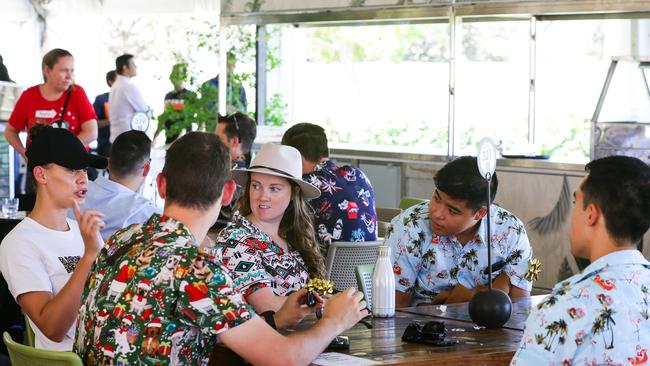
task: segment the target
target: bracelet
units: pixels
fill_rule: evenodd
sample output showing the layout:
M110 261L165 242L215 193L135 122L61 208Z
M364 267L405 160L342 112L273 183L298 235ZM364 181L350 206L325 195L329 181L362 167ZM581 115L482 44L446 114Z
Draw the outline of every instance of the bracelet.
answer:
M271 310L261 313L260 315L263 316L267 324L273 328L273 329L277 329L274 318L275 312Z

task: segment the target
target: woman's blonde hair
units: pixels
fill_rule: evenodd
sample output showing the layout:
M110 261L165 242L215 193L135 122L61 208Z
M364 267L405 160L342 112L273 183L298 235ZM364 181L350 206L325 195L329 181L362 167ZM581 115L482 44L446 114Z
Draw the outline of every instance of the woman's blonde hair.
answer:
M303 259L309 271L310 277L320 278L324 278L325 274L325 269L324 260L317 241L312 218L312 212L305 200L302 191L297 184L287 178L291 186L292 191L291 198L289 205L285 211L279 226L278 234L290 244L293 249L297 250ZM240 215L247 216L252 213L250 202L250 176L244 190L244 194L240 197Z

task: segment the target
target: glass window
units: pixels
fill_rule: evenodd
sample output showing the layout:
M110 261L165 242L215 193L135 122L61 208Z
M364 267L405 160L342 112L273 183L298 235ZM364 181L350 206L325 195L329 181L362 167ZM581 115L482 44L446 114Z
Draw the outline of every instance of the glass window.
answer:
M630 30L630 20L564 20L537 22L537 72L536 107L536 140L542 149L542 153L552 155L554 159L578 162L584 162L588 160L590 152L590 122L596 107L608 70L611 56L615 56L629 54Z
M528 128L529 32L530 23L526 21L497 21L477 23L463 23L460 31L462 35L462 52L456 68L456 89L455 124L456 133L455 155L476 154L476 145L483 137L490 137L502 143L504 153L520 154L528 152Z
M447 147L448 72L448 24L418 24L297 28L286 26L271 32L270 48L276 47L280 63L267 74L267 108L281 109L287 123L310 122L324 126L331 142L375 149L389 147L393 150L405 149L445 155Z

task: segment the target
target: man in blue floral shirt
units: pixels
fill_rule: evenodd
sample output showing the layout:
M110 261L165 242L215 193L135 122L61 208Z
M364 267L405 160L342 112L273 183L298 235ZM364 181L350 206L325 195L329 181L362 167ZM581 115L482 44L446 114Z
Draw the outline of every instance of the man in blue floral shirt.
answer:
M270 358L280 364L309 364L330 342L337 335L350 327L367 314L361 292L349 289L329 299L322 319L309 329L284 338L270 326L281 328L297 324L304 316L318 309L320 305L310 308L304 305L306 290L300 290L289 296L278 312L265 315L266 321L254 315L254 311L233 286L233 282L227 271L210 251L199 247L207 232L218 216L222 202L229 202L236 185L229 178L230 161L226 148L214 134L192 132L176 140L167 151L164 169L157 179L158 191L165 200L164 215L154 214L146 223L132 225L115 233L107 243L94 263L84 290L78 318L74 351L80 355L86 365L205 365L213 348L219 341L253 364L266 364ZM224 364L225 360L215 359L213 364Z
M434 177L435 189L430 201L411 207L392 220L384 244L391 247L392 259L396 282L396 307L404 307L421 303L439 304L469 301L475 292L484 289L488 282L486 225L489 219L491 224L493 267L492 275L494 287L502 290L514 298L528 295L533 283L525 278L532 256L532 250L523 223L511 213L495 205L491 207L491 216L487 217L487 183L479 173L475 157L465 156L446 164ZM491 180L492 200L496 194L498 181L496 173Z
M593 161L586 166L588 175L574 194L575 199L571 225L571 251L573 255L590 259L592 263L580 273L556 285L551 294L533 309L527 321L525 331L519 348L511 365L638 365L649 364L648 355L650 351L650 264L636 248L650 226L650 168L639 159L621 156L612 156Z
M375 207L374 191L370 182L364 173L355 166L338 166L329 159L329 151L327 137L322 127L309 123L300 123L293 126L284 133L281 143L296 148L302 154L303 172L303 179L320 189L321 193L320 197L309 202L315 212L316 221L315 226L322 246L326 249L332 241L372 241L377 240L377 218Z

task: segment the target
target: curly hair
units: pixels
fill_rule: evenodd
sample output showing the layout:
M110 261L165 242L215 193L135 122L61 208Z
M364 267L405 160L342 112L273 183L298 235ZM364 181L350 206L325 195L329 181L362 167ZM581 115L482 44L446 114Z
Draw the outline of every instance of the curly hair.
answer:
M292 247L299 252L309 270L310 277L321 278L325 276L325 270L324 259L321 253L316 237L315 229L313 224L311 210L304 198L302 190L293 181L289 180L292 190L291 200L281 220L278 232L279 236L286 240ZM240 215L247 216L252 213L250 202L250 178L240 198Z

